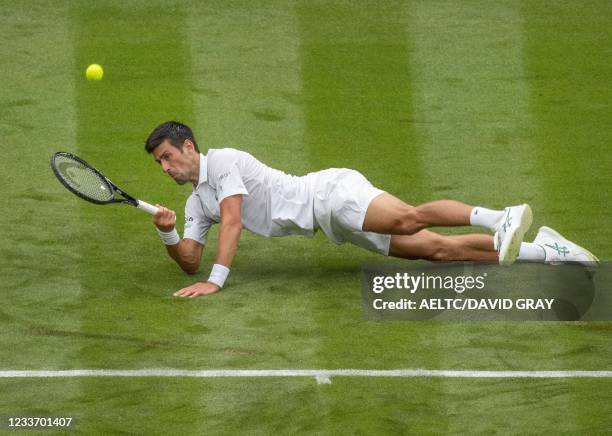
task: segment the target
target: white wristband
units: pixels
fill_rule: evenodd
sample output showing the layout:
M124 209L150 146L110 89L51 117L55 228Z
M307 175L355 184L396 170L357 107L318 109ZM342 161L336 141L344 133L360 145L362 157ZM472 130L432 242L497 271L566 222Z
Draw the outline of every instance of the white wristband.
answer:
M214 264L210 275L207 281L218 285L221 289L223 286L225 281L229 275L230 269L223 265L219 264Z
M156 227L156 229L162 241L165 245L175 245L179 243L180 242L180 238L178 233L176 229L171 230L173 231L168 232L164 232L160 230L160 229Z

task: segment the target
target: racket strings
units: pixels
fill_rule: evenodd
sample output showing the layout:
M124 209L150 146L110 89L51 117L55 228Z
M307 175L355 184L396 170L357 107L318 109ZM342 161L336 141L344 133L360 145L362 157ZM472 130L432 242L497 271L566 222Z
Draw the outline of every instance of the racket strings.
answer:
M89 167L78 161L73 159L69 156L61 155L55 155L55 166L59 175L69 187L80 194L89 198L95 201L104 202L111 201L114 197L114 192L105 179Z

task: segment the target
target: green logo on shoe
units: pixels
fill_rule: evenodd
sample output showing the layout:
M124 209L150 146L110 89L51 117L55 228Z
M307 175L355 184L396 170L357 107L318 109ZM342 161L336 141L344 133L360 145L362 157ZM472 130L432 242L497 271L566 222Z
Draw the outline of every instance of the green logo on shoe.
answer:
M509 212L507 212L505 217L505 221L502 226L504 232L507 232L511 224L511 217Z
M570 253L569 249L565 246L561 246L556 242L555 241L555 245L546 244L544 245L556 251L558 255L565 257L566 256Z

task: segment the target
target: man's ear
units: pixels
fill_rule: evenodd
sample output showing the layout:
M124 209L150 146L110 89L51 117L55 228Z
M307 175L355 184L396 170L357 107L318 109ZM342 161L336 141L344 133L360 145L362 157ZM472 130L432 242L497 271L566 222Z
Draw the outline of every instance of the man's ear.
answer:
M187 148L187 151L192 152L190 151L195 151L195 147L193 143L190 139L185 139L185 140L183 143L183 149Z

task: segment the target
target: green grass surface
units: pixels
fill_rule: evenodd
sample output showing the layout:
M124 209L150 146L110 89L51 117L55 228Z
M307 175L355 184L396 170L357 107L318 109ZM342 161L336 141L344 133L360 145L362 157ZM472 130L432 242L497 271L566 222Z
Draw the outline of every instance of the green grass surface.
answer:
M142 149L147 133L161 121L175 118L191 124L204 148L237 147L273 166L295 174L333 166L358 168L378 186L414 203L445 197L496 207L528 200L536 215L528 240L542 224L550 225L606 260L611 260L610 195L612 120L612 8L609 2L448 2L188 2L2 2L0 76L0 146L3 153L0 236L0 288L5 302L0 309L0 369L154 368L217 369L320 368L542 370L609 370L612 354L610 323L506 323L364 322L360 314L360 263L385 259L351 246L336 247L323 237L264 239L244 232L227 289L213 296L186 301L171 298L173 291L208 276L217 232L211 234L198 277L186 276L168 259L146 214L124 206L98 207L71 196L54 178L47 163L54 150L72 151L90 161L128 192L182 212L189 188L175 186ZM79 433L203 434L272 433L362 434L391 433L604 433L610 430L611 379L535 380L336 379L328 386L306 379L92 379L0 380L0 415L75 416ZM95 62L105 66L105 79L95 84L84 79L85 66Z

